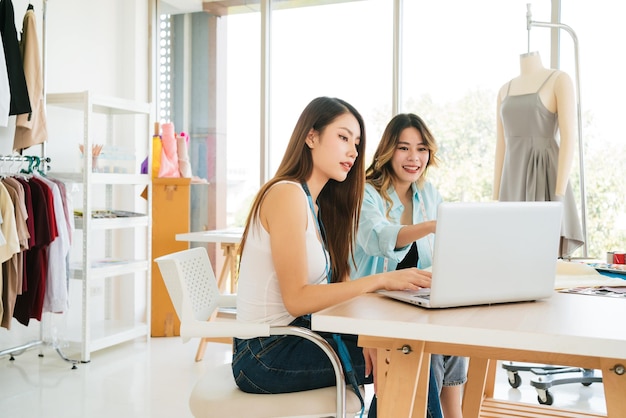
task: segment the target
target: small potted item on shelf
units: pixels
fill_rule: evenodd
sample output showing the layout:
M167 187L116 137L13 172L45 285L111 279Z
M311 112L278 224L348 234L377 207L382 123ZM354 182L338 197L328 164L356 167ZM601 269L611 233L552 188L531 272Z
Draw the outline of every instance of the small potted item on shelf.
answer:
M98 158L102 152L103 146L102 144L93 144L92 147L92 172L100 172L99 162ZM81 153L81 160L84 156L84 146L83 144L79 144L79 148ZM83 167L82 163L81 165L81 169Z

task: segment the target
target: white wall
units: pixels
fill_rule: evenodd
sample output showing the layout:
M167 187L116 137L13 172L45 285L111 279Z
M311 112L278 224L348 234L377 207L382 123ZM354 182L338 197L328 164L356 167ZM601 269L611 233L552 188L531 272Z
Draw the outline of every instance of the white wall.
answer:
M47 93L84 91L89 90L96 94L150 102L150 32L149 17L151 0L47 0L45 44L45 80ZM68 121L63 114L50 108L48 112L49 138L47 144L47 154L52 157L52 169L62 170L66 165L77 167L77 143L80 139L80 129L67 130ZM40 324L33 319L28 329L14 320L10 331L0 327L0 351L25 342L30 338L38 338ZM39 44L42 55L44 48L43 14L44 0L12 0L15 11L16 27L19 38L22 27L22 19L29 3L33 4L38 28ZM15 118L11 116L8 127L0 127L0 154L7 155L12 153ZM34 146L23 154L41 155L41 146ZM144 132L139 131L138 135L150 135L144 123Z
M144 101L148 101L149 83L149 0L47 0L45 44L45 80L48 93L90 90L94 93ZM9 122L9 127L0 127L0 154L11 153L14 124L13 117ZM44 49L43 16L44 0L33 0L38 28L39 44L42 54ZM29 3L25 0L13 0L18 38L21 31L23 17ZM57 138L48 140L48 147L63 146L62 140ZM58 121L48 120L53 129ZM33 153L39 153L37 148Z

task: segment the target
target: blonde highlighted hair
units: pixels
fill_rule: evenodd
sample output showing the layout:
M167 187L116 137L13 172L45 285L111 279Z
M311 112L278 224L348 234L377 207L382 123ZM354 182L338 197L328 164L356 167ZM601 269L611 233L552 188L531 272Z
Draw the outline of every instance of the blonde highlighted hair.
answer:
M393 117L387 125L373 157L372 162L366 171L366 182L372 185L383 198L387 204L387 217L392 207L392 201L387 191L391 186L395 176L391 161L398 144L401 133L406 129L411 127L415 128L420 132L424 145L429 151L429 160L423 173L415 183L419 190L423 187L429 168L438 166L439 160L437 156L438 146L434 137L425 123L420 117L412 113L403 113Z

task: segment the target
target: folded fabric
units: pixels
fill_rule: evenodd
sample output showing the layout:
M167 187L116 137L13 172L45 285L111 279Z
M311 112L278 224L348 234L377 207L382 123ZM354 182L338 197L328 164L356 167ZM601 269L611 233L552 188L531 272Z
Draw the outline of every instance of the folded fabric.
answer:
M163 178L179 178L180 176L178 158L177 143L174 132L174 127L173 123L164 123L162 126L162 132L161 141L162 147L161 158L158 177Z
M184 178L191 178L192 176L191 166L190 164L188 152L188 137L183 131L178 137L177 135L177 144L178 160L180 176Z

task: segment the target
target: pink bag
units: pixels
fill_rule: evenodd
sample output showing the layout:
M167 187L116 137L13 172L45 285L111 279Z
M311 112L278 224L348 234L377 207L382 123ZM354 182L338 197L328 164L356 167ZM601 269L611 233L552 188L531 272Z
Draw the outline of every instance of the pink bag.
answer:
M162 136L161 134L162 150L158 177L163 178L179 178L180 176L178 160L177 143L175 136L173 123L164 123L162 126Z

